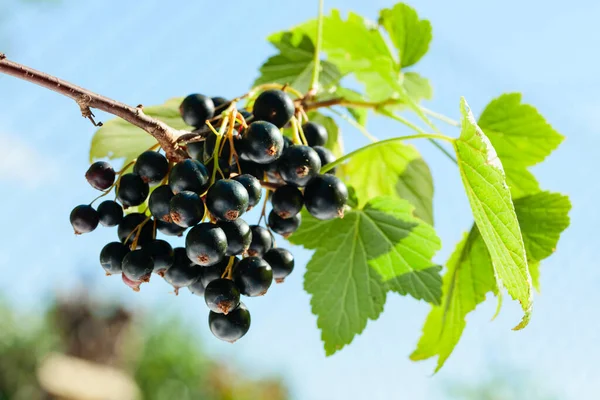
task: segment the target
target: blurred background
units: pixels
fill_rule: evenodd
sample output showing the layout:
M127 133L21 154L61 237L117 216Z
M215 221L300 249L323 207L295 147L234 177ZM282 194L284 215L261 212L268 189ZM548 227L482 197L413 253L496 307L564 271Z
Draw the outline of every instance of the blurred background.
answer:
M340 353L325 357L308 296L302 289L302 274L311 253L295 247L296 269L283 285L275 285L266 297L246 302L252 313L252 330L234 345L213 339L207 325L208 313L202 299L184 291L176 298L167 284L157 279L134 294L116 277L106 278L97 260L101 247L116 237L114 230L104 229L76 238L67 219L72 207L96 197L84 178L93 126L81 117L73 101L12 77L0 76L0 204L2 209L0 246L0 399L329 399L467 399L502 400L597 399L600 392L599 270L597 263L600 189L594 175L599 170L600 82L597 51L600 35L594 28L600 15L600 4L589 0L558 1L458 0L450 2L407 2L433 24L434 38L429 52L415 68L433 82L435 96L427 107L457 118L459 96L464 95L476 113L502 92L519 91L567 138L558 151L534 170L544 188L569 194L572 202L571 226L562 236L557 253L543 264L541 284L532 322L523 332L510 331L520 312L517 305L506 302L499 318L490 323L496 304L490 300L470 316L463 338L442 370L433 376L434 360L414 364L408 358L419 337L428 306L412 299L389 295L384 314ZM148 0L144 2L52 0L0 0L0 47L10 58L132 105L161 103L168 98L197 92L229 98L246 92L258 74L258 67L274 52L265 39L268 35L316 16L317 2L271 2L266 0L221 2ZM456 169L425 142L417 144L433 171L436 194L434 202L436 228L445 246L435 259L442 264L472 220ZM379 9L393 5L394 1L326 0L326 9L352 10L375 20ZM404 133L402 126L372 117L368 129L382 139ZM341 124L347 151L365 143L352 127ZM100 122L109 117L98 112Z

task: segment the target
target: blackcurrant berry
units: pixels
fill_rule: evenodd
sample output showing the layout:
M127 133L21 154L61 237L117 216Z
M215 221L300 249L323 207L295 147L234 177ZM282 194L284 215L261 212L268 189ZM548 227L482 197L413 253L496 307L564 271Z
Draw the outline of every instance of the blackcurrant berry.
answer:
M196 160L186 159L173 166L169 175L169 185L174 194L187 190L192 191L200 195L204 193L208 187L209 183L209 176L206 167L200 162Z
M208 160L215 155L214 154L216 144L217 136L211 131L206 138L204 142L204 160ZM219 148L219 152L218 156L222 159L228 161L230 157L231 153L231 149L229 141L223 137L220 141Z
M236 219L244 213L248 209L249 197L248 193L244 186L239 182L229 179L216 181L209 189L206 196L206 206L212 215L218 219L231 221Z
M284 142L284 146L283 148L284 150L289 147L293 145L293 141L287 136L283 136Z
M211 99L214 105L214 109L215 109L214 115L216 116L222 113L227 107L230 103L226 98L220 97L212 97Z
M290 235L296 231L299 227L301 223L301 214L299 213L289 218L285 219L282 218L273 211L270 211L268 218L268 225L274 232L279 234L287 238Z
M265 172L264 169L265 166L261 164L255 163L251 161L239 160L239 166L242 174L247 174L251 175L260 180L263 180ZM234 172L238 172L236 168L234 168Z
M92 187L98 190L106 190L114 183L115 179L115 171L109 163L103 161L99 161L92 164L87 171L85 175L88 182Z
M243 219L239 218L237 220L231 221L218 221L217 224L225 233L227 240L227 249L225 255L231 256L235 255L242 254L249 248L252 238L252 234L249 226Z
M130 251L128 247L123 244L119 242L111 242L104 246L100 253L100 261L101 265L106 272L106 275L119 274L122 272L122 265L123 259Z
M225 272L228 265L232 257L225 257L222 261L216 264L209 266L202 267L202 275L200 279L205 287L211 282L222 277ZM240 259L234 257L233 261L232 268L235 268Z
M294 185L284 185L275 190L271 197L271 202L273 207L273 211L281 218L286 219L294 216L300 212L304 203L302 192Z
M145 282L139 281L134 281L130 279L123 273L122 272L121 276L124 283L136 292L139 292L141 284Z
M295 110L294 104L290 97L284 92L280 90L266 90L259 95L256 99L253 108L253 113L256 120L261 120L270 122L280 128L287 124L294 114Z
M249 174L244 174L233 177L233 179L238 182L242 184L246 190L248 194L248 210L258 204L261 199L262 195L262 188L259 180L255 177Z
M182 236L186 228L181 227L173 223L158 220L156 221L157 225L157 229L163 234L169 236Z
M220 171L215 172L215 180L225 179L229 177L232 171L232 167L229 163L227 159L219 158L218 163ZM207 161L206 166L209 173L209 176L213 177L213 171L215 163L214 164L214 159L210 159L212 160Z
M219 278L219 279L214 280L207 285L205 291L205 301L210 310L217 313L227 314L233 310L239 305L240 299L240 291L232 280Z
M186 236L185 245L188 257L194 263L200 265L207 266L215 264L221 261L225 255L227 248L227 239L222 229L216 225L211 223L201 223L190 230Z
M150 211L154 218L160 221L168 222L172 222L170 214L170 202L174 195L169 185L163 185L156 188L150 195L148 205Z
M74 230L77 235L90 232L94 230L98 226L99 220L99 215L97 211L90 205L79 205L72 210L70 214L70 222Z
M276 283L282 283L287 276L293 271L294 267L294 258L292 254L288 250L281 248L273 248L264 254L263 259L270 265L273 272L273 277Z
M276 126L268 122L262 121L257 121L251 123L245 131L243 135L242 154L249 160L261 164L267 164L279 158L282 154L284 143L282 134Z
M148 183L144 182L140 176L132 173L128 173L121 176L118 183L117 192L117 198L125 208L142 204L148 196L149 192L149 187Z
M114 201L110 200L106 200L98 206L97 210L99 217L99 222L104 226L108 227L112 227L118 225L122 221L123 217L123 208L119 204Z
M200 94L191 94L184 99L179 108L180 114L186 124L198 128L202 127L205 123L206 120L212 118L214 114L215 108L213 101L209 98Z
M144 250L153 258L154 264L153 272L163 277L165 273L172 265L174 260L174 253L173 249L169 243L163 240L155 239L144 246Z
M201 280L202 279L197 279L195 282L188 286L189 291L193 294L197 296L204 297L205 289L205 287ZM202 271L202 276L204 273L204 271Z
M343 217L344 207L348 200L348 190L344 183L339 179L332 175L319 175L309 182L305 189L304 195L305 205L310 214L318 219L325 220L339 217Z
M198 194L190 191L183 191L173 196L170 202L170 216L173 223L185 228L193 226L199 223L202 219L204 215L205 209L204 203Z
M180 288L189 286L198 280L202 273L202 269L191 262L187 256L185 248L179 247L174 249L174 257L172 266L166 271L164 278L167 282L173 286L175 290L175 294L177 295Z
M245 109L240 109L239 112L244 118L246 122L253 119L253 114Z
M203 161L204 153L204 141L200 141L198 142L194 142L186 144L186 149L188 154L191 158L199 161Z
M258 225L253 225L249 227L251 228L252 238L250 246L247 251L248 255L253 256L262 257L262 255L272 248L274 244L274 239L271 233L265 228Z
M129 279L136 282L149 282L150 276L154 268L154 262L149 253L145 250L135 250L126 254L123 260L122 267L122 271L126 276Z
M310 147L301 145L293 145L286 149L278 161L278 166L279 172L283 180L287 183L302 187L306 185L311 179L317 175L321 167L320 159L317 153Z
M118 236L121 242L127 245L131 245L137 236L139 236L137 243L138 247L143 246L153 239L153 223L147 219L146 215L139 213L132 213L125 216L119 225L117 230ZM140 230L138 228L142 223L143 225Z
M236 267L234 273L234 281L241 294L252 297L257 296L261 296L265 294L269 288L273 280L273 272L269 264L261 258L257 257L248 257L241 260Z
M248 331L250 327L251 321L250 313L244 304L241 302L237 308L226 315L224 314L212 312L209 313L209 327L214 336L222 340L232 343L243 337Z
M330 163L335 161L336 159L332 152L328 149L324 147L320 146L314 146L313 149L318 155L320 159L322 167ZM326 174L335 174L336 170L336 168L332 168L332 169L326 172Z
M168 161L165 156L155 151L146 151L138 156L133 168L133 172L141 177L143 181L150 184L157 183L163 180L168 173L169 165Z
M326 144L328 139L328 135L327 131L323 125L313 122L308 122L302 125L302 129L307 142L308 146L312 147L315 146L322 146Z

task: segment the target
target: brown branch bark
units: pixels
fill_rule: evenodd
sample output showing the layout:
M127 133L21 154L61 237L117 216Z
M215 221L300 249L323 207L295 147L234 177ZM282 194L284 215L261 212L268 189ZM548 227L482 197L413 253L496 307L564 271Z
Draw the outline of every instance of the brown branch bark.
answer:
M90 91L58 78L12 61L8 60L4 54L0 52L0 72L27 81L56 92L74 100L79 106L83 117L90 119L97 126L91 108L98 109L114 115L144 130L156 139L171 161L179 161L187 157L186 151L178 147L177 142L180 135L188 132L179 131L156 119L144 114L141 106L133 107Z

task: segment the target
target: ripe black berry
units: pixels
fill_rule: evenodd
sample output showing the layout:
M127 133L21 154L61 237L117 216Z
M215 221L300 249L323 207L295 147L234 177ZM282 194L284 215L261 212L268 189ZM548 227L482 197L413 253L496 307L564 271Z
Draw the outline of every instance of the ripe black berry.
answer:
M246 122L254 118L252 113L250 112L245 109L242 109L238 110L241 115L242 115Z
M170 217L173 223L185 228L193 226L199 223L202 219L204 215L205 209L204 203L198 194L190 191L183 191L173 196L170 202Z
M221 261L225 255L227 248L227 239L223 230L216 225L211 223L201 223L190 230L186 237L185 245L188 257L194 263L200 265L207 266L215 264Z
M214 280L207 285L205 291L205 301L210 310L217 313L227 314L233 310L239 305L240 299L240 292L232 280L219 278L219 279Z
M170 202L174 195L171 190L170 185L163 185L156 188L150 195L148 205L151 213L155 219L166 222L172 222L170 214Z
M243 219L239 218L237 220L231 221L218 221L217 224L225 233L227 240L227 249L225 255L231 256L235 255L242 254L249 248L252 238L252 234L249 226Z
M154 264L153 272L163 277L165 273L172 265L174 260L174 253L173 249L169 243L163 240L156 239L150 242L144 246L144 250L153 258Z
M301 214L299 213L289 218L284 219L279 216L273 211L270 211L268 218L268 225L274 232L279 234L285 237L287 237L296 231L299 227L301 223Z
M265 228L258 225L253 225L249 227L251 228L252 238L250 246L247 251L248 255L253 256L261 257L265 253L272 248L274 244L274 240L272 234Z
M115 171L109 163L103 161L99 161L92 164L87 171L85 176L89 184L94 188L98 190L106 190L114 183L115 179Z
M287 276L293 271L294 267L294 258L292 254L288 250L281 248L275 248L270 250L264 254L263 259L270 265L273 272L273 277L276 283L282 283Z
M215 113L214 111L214 116L216 116L222 113L227 107L230 103L231 102L222 97L212 97L211 99L214 105Z
M216 181L209 189L206 196L206 206L212 215L218 219L231 221L236 219L244 213L248 209L249 196L247 191L242 183L229 179Z
M117 230L118 236L121 242L127 245L131 245L135 239L139 232L138 246L143 246L153 239L153 224L150 220L146 221L147 217L143 214L139 213L132 213L125 216L119 225ZM141 229L134 232L140 224L144 224ZM125 242L126 238L128 242Z
M308 122L302 125L302 129L307 142L308 146L312 147L315 146L321 146L325 145L328 139L328 135L327 131L323 125L313 122Z
M189 291L193 294L197 296L204 297L205 289L205 287L201 280L202 279L197 279L195 282L188 286ZM203 272L202 270L202 276L203 274L204 270Z
M154 268L154 262L149 253L145 250L135 250L126 254L122 263L122 272L129 280L136 282L149 282L150 276Z
M157 229L163 234L169 236L182 236L186 228L181 227L173 223L158 220L156 221L157 225Z
M175 294L177 295L180 288L189 286L198 280L202 273L202 269L191 262L187 256L185 248L179 247L174 249L174 257L173 264L165 273L164 279L175 288Z
M236 267L234 273L234 281L240 292L244 295L252 297L264 295L267 291L271 284L273 279L273 273L269 264L261 258L257 257L248 257L241 260Z
M270 122L280 128L287 124L292 117L295 111L295 107L293 102L289 96L284 92L280 90L266 90L256 98L253 108L253 113L256 120L261 120Z
M160 182L167 175L169 166L168 161L165 156L155 151L146 151L139 155L133 168L133 172L141 177L144 182L152 184Z
M300 212L304 203L302 192L295 186L291 185L286 185L276 189L271 198L271 202L273 207L273 211L280 217L286 219L294 216Z
M214 336L224 341L232 343L238 340L246 334L250 328L251 320L249 311L243 303L240 303L237 308L226 315L224 314L212 312L209 313L209 327Z
M100 261L101 265L106 272L106 275L119 274L122 272L122 265L123 259L130 251L128 247L123 244L119 242L111 242L104 246L100 253Z
M106 200L98 206L97 210L99 217L99 221L103 226L110 227L118 225L122 221L123 217L123 210L121 206L114 201L110 200Z
M233 177L233 179L238 182L242 184L246 190L248 194L249 201L248 202L248 209L254 207L260 200L262 196L262 188L259 180L255 177L249 174L244 174Z
M185 123L194 127L199 128L203 126L206 120L212 118L215 110L213 101L209 98L200 94L191 94L184 99L179 108L180 113Z
M186 144L186 148L187 152L191 158L199 161L203 161L204 151L204 141L200 141L198 142L194 142Z
M287 183L302 187L306 185L311 179L317 175L321 167L320 159L317 153L310 147L301 145L293 145L286 149L278 161L278 166L279 172L283 180Z
M209 266L202 267L202 275L200 279L205 287L207 287L209 283L217 279L219 279L223 276L230 261L230 257L225 257L222 261L216 264ZM238 262L239 262L239 258L234 258L232 266L234 269Z
M140 176L132 173L121 175L117 189L117 198L125 208L142 204L148 196L149 192L149 187L148 183L144 182Z
M240 160L239 164L242 174L247 174L251 175L260 180L264 179L264 165L253 162L252 161ZM233 171L238 172L235 167Z
M339 179L332 175L320 175L316 177L306 186L304 194L305 205L310 214L316 218L321 220L332 219L338 217L343 217L343 211L348 199L348 190L344 183Z
M314 145L313 150L315 150L319 156L321 163L322 167L336 160L336 159L332 152L328 149L324 147L320 146L315 146ZM335 174L336 170L336 168L334 168L326 172L326 174Z
M207 169L201 162L194 160L186 159L173 166L169 175L169 185L174 194L187 190L192 191L200 195L204 193L208 187L209 183L209 177Z
M90 232L94 230L98 225L99 221L99 214L92 206L88 205L79 205L72 210L70 214L70 222L74 230L77 235Z
M207 160L213 157L216 145L217 135L211 131L206 138L204 142L204 154L203 159ZM220 141L219 148L219 152L218 157L224 160L229 160L231 153L231 148L228 140L223 137Z
M243 137L242 154L249 160L261 164L267 164L279 158L282 154L284 143L282 135L278 128L274 125L268 122L262 121L257 121L251 123L245 131Z

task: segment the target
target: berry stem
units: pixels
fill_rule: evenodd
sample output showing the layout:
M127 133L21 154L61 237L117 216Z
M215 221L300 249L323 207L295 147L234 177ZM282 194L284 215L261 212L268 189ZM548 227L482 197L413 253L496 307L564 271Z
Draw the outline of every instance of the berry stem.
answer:
M230 279L230 280L233 279L233 268L235 257L230 255L228 263L225 270L221 276L221 278Z
M263 202L263 206L261 212L261 214L257 223L259 226L263 218L266 218L266 209L270 193L271 193L268 189L265 194L265 197Z
M313 96L317 94L319 87L320 61L320 54L322 45L323 27L323 18L324 0L319 0L319 7L317 23L317 30L315 47L314 56L314 62L312 78L309 93Z

